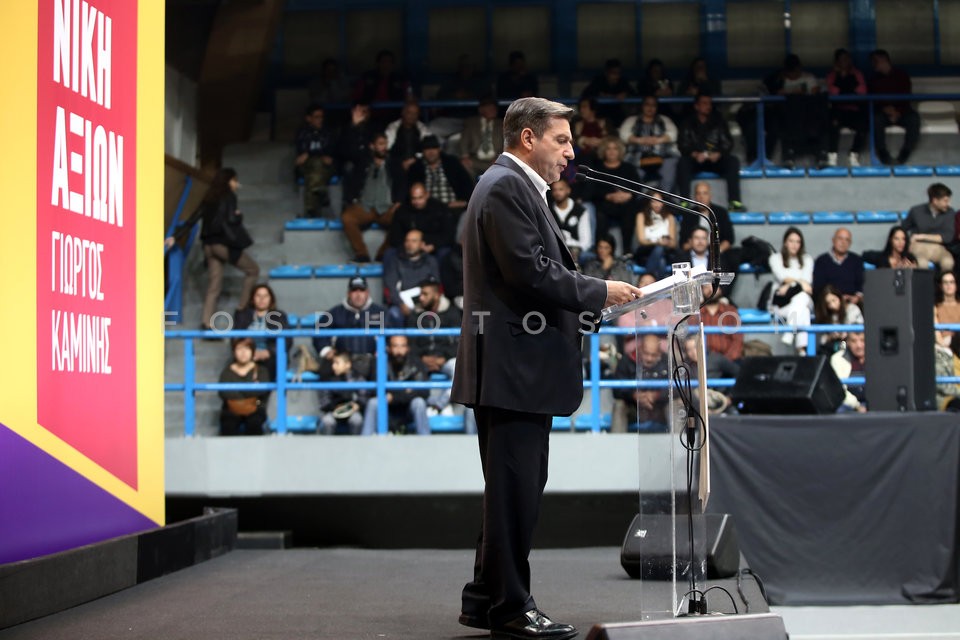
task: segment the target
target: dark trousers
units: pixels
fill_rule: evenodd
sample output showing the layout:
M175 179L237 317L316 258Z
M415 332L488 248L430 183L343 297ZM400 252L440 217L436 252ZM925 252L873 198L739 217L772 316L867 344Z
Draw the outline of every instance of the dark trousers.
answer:
M832 152L838 152L840 134L842 128L851 128L854 132L854 138L849 151L859 153L865 149L868 130L867 114L860 110L842 109L836 108L831 111L831 122L829 144L828 150Z
M704 171L718 173L726 182L728 197L728 201L741 201L739 172L740 166L738 158L729 154L723 154L717 162L708 162L699 163L688 155L681 157L677 168L677 194L688 198L690 194L690 184L693 174Z
M224 436L245 435L263 435L263 427L267 419L266 412L262 408L247 416L239 416L230 412L225 406L221 411L220 418L220 435Z
M900 154L904 159L915 149L918 143L920 134L920 119L918 113L912 109L906 109L895 123L882 111L876 111L874 126L874 134L876 153L881 156L888 153L885 127L895 125L903 127L905 131L903 143Z
M491 626L499 626L536 607L530 591L530 569L528 559L548 471L549 436L552 420L551 416L484 407L475 407L480 455L485 484L481 531L478 539L473 580L465 585L462 594L462 610L465 614L481 617L488 616Z

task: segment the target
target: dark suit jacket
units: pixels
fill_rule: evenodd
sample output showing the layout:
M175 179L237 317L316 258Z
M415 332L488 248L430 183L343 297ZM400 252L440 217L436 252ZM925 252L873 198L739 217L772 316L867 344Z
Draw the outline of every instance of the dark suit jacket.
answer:
M597 315L606 299L606 282L578 273L555 220L529 178L514 161L502 155L482 176L468 205L462 238L464 271L464 313L451 399L458 403L551 415L569 415L579 407L582 396L581 330L592 328L579 322L579 313L586 311ZM523 319L533 311L543 315L544 326L539 326L538 316L528 316L527 325L534 333L524 330Z
M461 134L460 145L460 155L474 157L480 147L482 140L482 119L479 115L465 119ZM503 139L502 118L494 118L492 130L492 140L495 154L494 159L503 151Z
M732 246L735 242L735 236L734 227L732 223L727 209L712 202L711 207L716 215L720 240L721 242L727 240ZM701 226L701 218L693 213L688 213L684 212L680 217L680 230L678 236L678 244L681 246L689 239L695 229Z

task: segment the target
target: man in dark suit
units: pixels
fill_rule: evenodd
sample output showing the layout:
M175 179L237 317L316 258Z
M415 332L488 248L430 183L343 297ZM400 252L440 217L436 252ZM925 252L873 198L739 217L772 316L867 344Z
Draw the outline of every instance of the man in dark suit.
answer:
M524 98L511 103L504 120L505 153L482 175L468 204L462 236L464 281L463 319L451 400L474 408L478 426L480 457L485 480L483 523L477 549L473 580L463 588L461 624L491 630L491 638L545 638L563 640L577 635L573 626L550 621L538 608L531 595L528 557L547 474L549 436L553 415L569 415L578 408L582 397L581 330L590 330L602 307L634 300L641 291L628 283L602 280L579 274L555 220L547 208L546 191L574 157L569 119L572 109L541 98Z

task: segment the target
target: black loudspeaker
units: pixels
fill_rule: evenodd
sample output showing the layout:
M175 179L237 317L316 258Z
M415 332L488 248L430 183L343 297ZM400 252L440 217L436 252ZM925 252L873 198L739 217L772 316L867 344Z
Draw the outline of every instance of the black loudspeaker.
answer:
M735 615L688 617L637 622L603 624L592 627L585 640L787 640L788 636L782 618L778 615L770 613Z
M621 552L621 564L630 577L658 580L670 580L672 575L671 564L674 544L671 539L671 516L659 514L637 514L626 533ZM704 514L695 516L694 532L706 532L707 577L713 579L730 577L739 573L740 553L736 532L730 514ZM678 576L689 561L689 524L687 514L677 514L675 524Z
M843 387L826 356L803 357L799 356L745 357L730 396L743 414L825 414L834 413L842 403L845 393Z
M864 367L866 404L869 410L906 411L936 410L934 320L934 276L932 270L910 269L878 269L865 272L864 293L864 316L866 349Z

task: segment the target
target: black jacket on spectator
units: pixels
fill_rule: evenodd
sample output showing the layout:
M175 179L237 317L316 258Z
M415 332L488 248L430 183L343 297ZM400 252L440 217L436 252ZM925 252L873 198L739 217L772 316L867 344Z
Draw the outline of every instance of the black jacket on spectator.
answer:
M718 151L725 155L729 154L733 147L732 137L725 121L719 112L713 111L704 123L701 123L694 113L688 116L680 128L679 134L678 147L682 155L687 156L696 151Z
M441 153L440 158L441 165L448 182L453 190L457 200L468 201L473 192L474 182L458 158L446 153ZM418 182L426 184L426 163L422 157L410 166L408 173L408 183L412 185Z
M307 153L310 157L321 156L327 156L336 157L339 153L339 147L336 133L333 129L326 127L318 129L304 123L298 130L296 136L296 155Z
M349 402L357 402L362 410L370 395L370 391L363 389L320 389L318 393L318 405L320 410L324 412L333 411L338 405ZM367 380L353 369L341 375L331 375L323 382L363 382Z
M411 230L416 229L422 231L424 243L437 247L452 246L454 242L455 222L449 209L441 202L433 198L429 198L423 210L417 210L407 200L397 209L391 222L388 234L388 245L401 251L406 234Z
M374 161L368 150L367 155L353 166L345 175L343 192L345 205L353 202L360 197L366 180L367 168ZM406 199L407 185L405 173L398 162L391 160L389 157L385 159L384 166L388 172L391 185L391 198L393 202L402 202Z
M322 349L329 346L334 346L338 349L346 350L353 354L374 354L376 350L375 335L381 327L387 327L387 316L385 307L369 300L362 310L354 308L346 301L330 309L331 323L326 329L371 329L367 335L360 336L332 338L318 336L313 339L313 344L317 354L321 354Z
M438 328L449 329L457 329L461 327L462 313L446 296L441 295L435 317L418 306L406 320L406 328L421 328L427 333L421 336L411 337L412 341L411 346L418 357L425 355L438 355L448 360L457 356L458 336L454 335L437 335L430 330Z
M420 382L428 380L429 376L425 366L412 353L408 353L407 357L400 367L395 368L394 363L387 361L387 380L392 381L415 381ZM405 413L413 399L417 397L428 398L430 390L421 388L391 389L392 400L388 406L389 414Z
M712 202L710 206L716 215L720 242L726 241L733 245L735 242L735 231L727 209ZM702 219L694 213L690 212L684 212L680 217L680 228L678 236L678 243L681 247L690 237L694 230L702 226L701 223Z
M368 120L357 125L349 124L340 131L338 142L338 152L339 158L347 171L355 165L367 161L370 155L369 145L375 132L375 126Z

